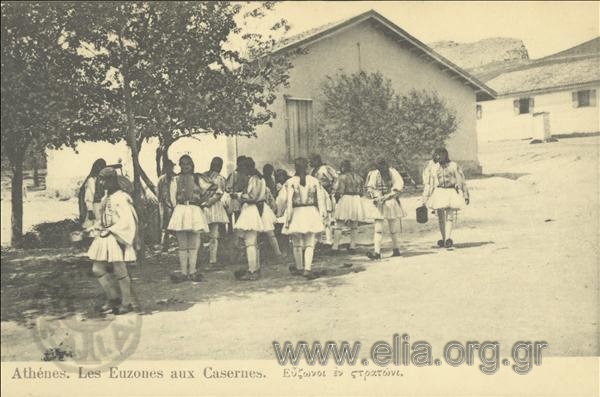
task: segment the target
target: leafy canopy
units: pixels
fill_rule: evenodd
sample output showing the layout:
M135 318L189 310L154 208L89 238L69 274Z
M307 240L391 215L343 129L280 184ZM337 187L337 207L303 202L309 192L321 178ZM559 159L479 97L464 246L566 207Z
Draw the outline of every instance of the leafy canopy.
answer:
M221 2L95 2L82 4L76 9L80 22L74 34L81 46L88 49L94 64L108 72L104 95L105 101L113 111L123 113L131 111L135 118L136 133L140 144L143 139L155 136L169 140L196 132L230 135L253 135L256 126L268 122L274 115L268 107L275 99L274 88L287 82L287 70L291 66L286 58L265 56L275 41L275 37L243 32L239 22L240 18L260 18L275 5L271 2L260 3L249 11L239 3ZM238 49L228 46L228 40L239 35L248 48ZM278 21L272 31L286 29L285 21ZM125 89L130 90L131 102L127 103Z
M393 165L400 166L402 162L411 165L429 155L435 147L441 146L457 128L456 114L436 92L412 90L404 95L399 95L394 92L391 80L386 78L380 73L370 73L361 72L352 74L340 74L327 78L322 87L321 108L316 118L316 124L321 146L327 148L329 156L336 163L346 158L352 159L357 169L367 170L374 160L383 156Z

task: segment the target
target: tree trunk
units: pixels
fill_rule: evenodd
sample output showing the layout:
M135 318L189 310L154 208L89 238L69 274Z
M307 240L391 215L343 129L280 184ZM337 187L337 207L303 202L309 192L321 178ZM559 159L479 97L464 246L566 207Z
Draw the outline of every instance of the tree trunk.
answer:
M156 169L157 177L159 177L162 175L161 166L162 152L160 144L159 146L156 150L156 158L155 156L156 164Z
M156 157L157 175L159 178L162 174L162 170L164 170L164 166L166 162L170 160L168 156L168 150L170 146L174 141L171 136L164 136L163 134L161 141L157 150Z
M143 262L145 252L144 233L144 226L141 218L143 215L142 190L141 177L141 167L139 161L139 151L137 141L135 120L133 110L133 103L129 83L130 83L126 73L124 73L124 84L125 108L127 120L127 143L131 150L134 174L133 177L133 185L134 189L133 198L135 208L138 215L137 236L138 234L138 247L136 247L138 262L141 266Z
M168 149L169 149L172 142L170 143L165 144L165 146L162 150L162 162L164 168L165 163L170 160L168 156Z
M23 166L24 158L21 156L17 156L11 159L12 170L11 189L11 245L14 247L19 247L22 241L23 233Z
M39 177L39 170L38 163L36 155L34 155L32 156L33 176L33 183L34 187L38 188L40 186Z

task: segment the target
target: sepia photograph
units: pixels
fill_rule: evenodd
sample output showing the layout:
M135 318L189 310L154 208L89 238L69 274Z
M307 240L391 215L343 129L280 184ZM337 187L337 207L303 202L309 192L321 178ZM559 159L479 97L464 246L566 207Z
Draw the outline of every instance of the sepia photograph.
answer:
M1 1L1 356L3 396L377 395L599 396L600 388L600 2L458 1Z

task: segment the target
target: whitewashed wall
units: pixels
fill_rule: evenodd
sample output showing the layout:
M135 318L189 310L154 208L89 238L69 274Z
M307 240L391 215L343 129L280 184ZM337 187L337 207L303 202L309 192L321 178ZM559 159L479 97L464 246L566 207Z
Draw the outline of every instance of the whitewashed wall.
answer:
M600 132L600 106L574 108L572 102L572 90L555 92L535 95L531 95L535 100L534 112L549 112L551 134L565 134L579 132ZM516 139L527 139L532 137L532 114L515 115L512 102L519 97L508 97L491 101L479 103L482 107L482 118L476 121L479 141L492 141ZM600 85L584 87L583 89L596 89L596 95L600 97Z
M97 158L104 158L108 164L122 162L124 174L132 178L133 170L130 151L125 142L114 144L103 142L86 142L78 145L77 151L67 148L47 151L47 175L46 184L48 194L66 198L72 196L89 172L92 164ZM169 151L169 157L176 163L181 155L187 153L193 158L197 171L203 172L207 170L213 156L221 156L225 162L224 172L231 168L231 148L228 149L232 141L224 137L215 138L211 136L199 135L193 138L181 138L172 145ZM156 182L158 178L156 174L156 149L158 145L157 139L153 139L143 144L140 154L141 165L151 179Z

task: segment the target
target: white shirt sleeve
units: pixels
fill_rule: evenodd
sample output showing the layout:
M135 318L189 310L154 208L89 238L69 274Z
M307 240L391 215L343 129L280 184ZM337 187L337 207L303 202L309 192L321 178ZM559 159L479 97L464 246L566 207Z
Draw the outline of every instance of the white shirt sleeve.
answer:
M111 197L111 200L117 213L118 221L107 229L121 242L129 245L133 245L137 229L137 215L130 197L125 193L122 192L117 195L116 194Z
M403 190L404 184L403 178L397 170L393 168L390 168L390 174L392 181L392 190L398 191L399 192Z
M84 200L88 211L91 211L93 208L93 203L95 192L95 187L96 179L91 177L92 178L88 178L87 183L86 181Z

